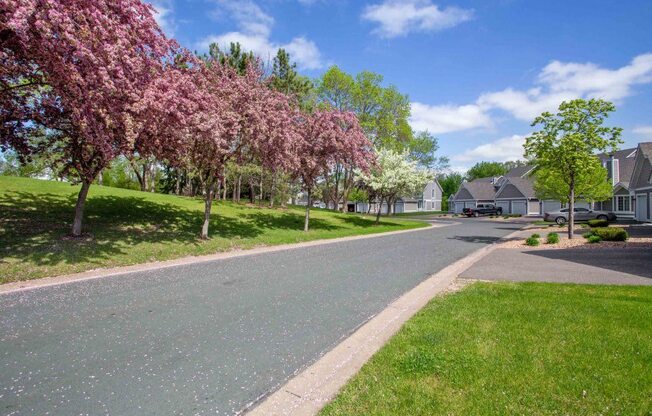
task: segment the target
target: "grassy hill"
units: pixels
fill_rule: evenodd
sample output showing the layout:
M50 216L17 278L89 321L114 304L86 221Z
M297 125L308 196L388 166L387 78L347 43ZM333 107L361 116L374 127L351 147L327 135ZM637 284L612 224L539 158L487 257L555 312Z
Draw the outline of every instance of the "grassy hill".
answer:
M149 193L108 187L92 186L86 206L84 230L93 236L83 241L66 239L73 217L73 210L78 188L66 183L14 177L0 176L0 283L78 272L98 268L120 266L230 250L398 230L422 227L424 223L395 219L384 219L379 226L374 226L372 218L315 209L311 211L311 232L302 232L304 208L269 209L221 201L214 205L210 229L211 237L207 242L198 239L203 213L203 203L201 199Z

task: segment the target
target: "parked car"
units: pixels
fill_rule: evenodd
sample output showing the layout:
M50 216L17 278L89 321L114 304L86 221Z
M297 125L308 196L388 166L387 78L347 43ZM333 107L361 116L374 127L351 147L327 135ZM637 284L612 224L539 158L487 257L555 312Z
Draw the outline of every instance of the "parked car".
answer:
M464 208L462 213L468 217L475 216L473 217L478 217L481 215L502 215L502 207L497 207L493 204L477 204L477 206L473 208Z
M586 221L594 219L601 219L610 221L614 221L617 217L613 212L593 210L585 208L574 208L574 217L575 221ZM565 224L568 220L569 208L566 208L555 211L544 213L544 221L555 222L559 225Z

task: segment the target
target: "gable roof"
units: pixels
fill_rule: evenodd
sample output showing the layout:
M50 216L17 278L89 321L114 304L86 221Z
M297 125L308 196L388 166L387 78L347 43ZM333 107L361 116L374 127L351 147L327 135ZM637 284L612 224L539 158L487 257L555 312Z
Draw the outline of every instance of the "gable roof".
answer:
M503 184L500 189L496 194L497 199L502 190L509 184L513 185L524 197L529 198L537 198L533 186L533 182L530 178L514 177L508 177Z
M526 176L533 170L534 166L530 165L524 165L522 166L518 166L514 168L513 168L508 172L504 176L510 178L514 177L518 177L522 178Z
M623 183L629 183L631 179L633 172L636 159L635 155L631 155L636 152L638 148L627 148L629 149L624 149L611 153L603 153L596 155L600 158L601 162L606 162L610 160L613 154L614 159L618 159L619 173L619 181Z
M455 200L462 189L466 189L473 199L480 200L493 200L496 190L493 181L493 177L489 178L479 178L474 180L470 182L465 182L460 186L460 190L456 194Z

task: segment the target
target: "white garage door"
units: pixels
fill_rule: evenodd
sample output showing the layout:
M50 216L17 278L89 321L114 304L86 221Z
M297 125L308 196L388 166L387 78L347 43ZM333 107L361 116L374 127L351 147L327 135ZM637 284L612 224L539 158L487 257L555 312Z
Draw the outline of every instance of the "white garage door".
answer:
M498 208L502 208L502 212L506 214L509 213L509 208L510 204L509 201L497 201L496 206Z
M454 205L454 212L460 214L458 213L462 213L464 206L465 205L461 202L455 202Z
M640 221L645 221L648 219L647 216L647 205L648 203L647 199L647 194L642 194L644 195L637 195L636 202L636 219Z
M518 201L512 201L512 212L510 213L517 214L526 215L527 213L527 204L526 202Z
M561 203L558 201L543 201L543 213L557 211L561 209Z

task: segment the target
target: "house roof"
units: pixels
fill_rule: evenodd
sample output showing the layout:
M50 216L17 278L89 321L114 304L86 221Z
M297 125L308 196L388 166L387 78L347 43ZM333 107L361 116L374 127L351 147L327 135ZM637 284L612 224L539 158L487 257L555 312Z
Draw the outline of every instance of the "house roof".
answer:
M513 168L508 172L504 176L510 178L515 177L519 177L521 178L527 175L534 167L535 166L529 165L524 165L522 166L518 166L514 168Z
M506 181L503 187L508 184L512 184L517 190L527 198L536 198L536 196L533 185L533 181L529 178L515 177L506 178Z
M479 178L474 180L470 182L466 182L461 185L460 190L464 188L469 192L474 199L479 200L493 200L496 190L493 181L494 177L490 178Z
M636 159L635 155L632 154L637 151L637 148L627 148L629 149L624 149L611 153L605 153L597 154L602 163L603 162L610 160L612 154L615 159L618 159L619 173L619 178L621 182L629 182L633 173L635 163Z
M649 159L651 162L652 160L652 142L645 142L643 143L639 143L639 150L641 151L642 155Z

